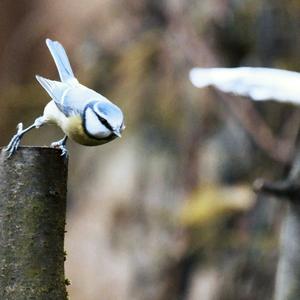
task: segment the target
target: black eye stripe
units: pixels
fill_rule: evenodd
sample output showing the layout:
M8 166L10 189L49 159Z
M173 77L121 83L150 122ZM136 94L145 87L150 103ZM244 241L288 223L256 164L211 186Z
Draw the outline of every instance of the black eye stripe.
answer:
M100 122L107 128L111 131L113 131L112 127L111 126L107 121L107 120L103 118L97 114L96 114Z
M84 110L83 115L83 129L87 136L89 136L91 139L100 141L104 141L108 142L116 138L116 137L117 136L112 133L108 136L104 138L98 138L92 135L87 131L86 126L86 112L88 108L93 108L89 105L87 105ZM97 113L96 115L101 123L105 126L110 130L112 131L114 130L110 129L111 127L107 121L101 117L102 121L100 119Z
M97 101L92 101L94 102L91 102L86 106L85 111L88 108L90 108L94 113L96 115L98 119L105 127L111 131L113 131L113 128L112 127L105 118L101 117L98 113L99 113L97 107L95 106L97 103Z

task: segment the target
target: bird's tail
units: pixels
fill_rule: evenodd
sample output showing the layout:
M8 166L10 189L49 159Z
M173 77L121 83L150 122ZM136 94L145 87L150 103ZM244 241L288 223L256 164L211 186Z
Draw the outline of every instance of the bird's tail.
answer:
M50 40L51 39L46 39L46 43L50 51L55 63L59 73L60 78L62 82L67 82L67 83L76 81L77 83L77 80L74 75L68 58L64 48L63 47L59 42Z

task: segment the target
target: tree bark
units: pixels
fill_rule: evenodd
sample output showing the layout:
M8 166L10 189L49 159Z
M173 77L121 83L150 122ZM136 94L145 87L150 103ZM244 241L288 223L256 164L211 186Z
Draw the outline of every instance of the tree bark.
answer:
M64 241L66 206L67 176L67 168L68 160L60 155L60 150L43 147L19 147L17 151L11 158L6 158L2 152L0 158L0 299L11 300L35 299L39 300L44 299L62 300L67 299L64 272Z

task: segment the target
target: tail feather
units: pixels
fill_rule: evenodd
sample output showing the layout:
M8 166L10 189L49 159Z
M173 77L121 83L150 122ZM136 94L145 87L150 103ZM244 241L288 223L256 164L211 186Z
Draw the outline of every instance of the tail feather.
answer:
M60 78L62 82L69 82L75 79L76 80L74 75L68 58L64 48L63 47L59 42L50 40L51 39L46 39L46 43L50 51L55 63L59 73Z

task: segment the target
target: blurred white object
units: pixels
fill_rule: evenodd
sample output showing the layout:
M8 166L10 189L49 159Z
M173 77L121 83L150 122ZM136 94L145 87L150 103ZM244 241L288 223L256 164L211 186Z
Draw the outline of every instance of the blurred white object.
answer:
M190 72L189 76L191 81L196 87L201 88L208 86L213 86L224 92L230 92L238 95L251 97L254 100L264 100L273 99L282 102L289 102L297 104L300 104L300 73L291 71L270 68L240 67L238 68L193 68Z

